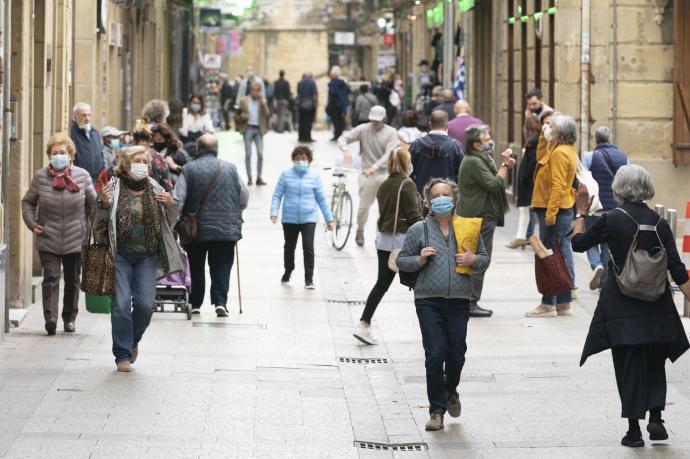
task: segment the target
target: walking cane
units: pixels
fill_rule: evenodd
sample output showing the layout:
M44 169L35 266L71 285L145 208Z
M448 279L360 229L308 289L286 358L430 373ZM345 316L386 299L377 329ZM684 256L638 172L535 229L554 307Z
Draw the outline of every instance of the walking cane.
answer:
M240 275L240 261L239 256L238 243L236 243L235 248L236 257L237 263L236 262L237 268L237 277L238 289L239 309L239 313L242 314L243 313L242 302L241 288Z

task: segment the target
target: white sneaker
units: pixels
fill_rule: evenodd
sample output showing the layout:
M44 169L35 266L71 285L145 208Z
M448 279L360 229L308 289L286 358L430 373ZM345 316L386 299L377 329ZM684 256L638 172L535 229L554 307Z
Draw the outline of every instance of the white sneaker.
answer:
M555 305L549 305L541 304L532 310L528 311L524 316L530 318L543 317L557 317L557 311Z
M599 288L601 283L601 279L603 275L604 271L604 270L603 266L599 265L594 269L594 271L593 276L589 284L590 291L591 290L595 290Z
M370 327L365 327L360 325L357 331L353 335L355 338L364 344L369 345L374 345L378 343L373 337L370 330Z

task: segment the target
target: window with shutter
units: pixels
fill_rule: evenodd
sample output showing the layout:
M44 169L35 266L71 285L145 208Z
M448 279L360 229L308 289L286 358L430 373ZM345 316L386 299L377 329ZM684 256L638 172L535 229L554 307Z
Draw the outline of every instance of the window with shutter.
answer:
M673 159L675 165L690 164L690 1L676 1L674 5L674 110L674 128Z

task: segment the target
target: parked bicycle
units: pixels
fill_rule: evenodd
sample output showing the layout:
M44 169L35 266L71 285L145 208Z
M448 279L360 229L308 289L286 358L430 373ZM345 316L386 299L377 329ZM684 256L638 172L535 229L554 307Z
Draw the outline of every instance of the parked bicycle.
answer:
M323 170L333 170L333 177L335 177L333 184L333 191L331 199L331 209L334 219L334 227L333 231L332 244L335 249L340 251L345 247L352 228L353 206L351 196L347 189L347 181L346 177L348 172L360 172L356 169L344 168L329 168Z

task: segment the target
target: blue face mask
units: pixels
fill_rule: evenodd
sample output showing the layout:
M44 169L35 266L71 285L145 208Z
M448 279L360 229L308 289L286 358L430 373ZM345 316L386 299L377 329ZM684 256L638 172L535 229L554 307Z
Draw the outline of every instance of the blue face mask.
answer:
M111 149L116 150L118 150L120 147L120 140L118 139L113 139L110 141L110 145Z
M481 150L486 153L490 153L494 151L495 145L493 141L494 140L489 140L486 144L482 144Z
M197 103L192 103L190 107L193 112L199 112L201 109L201 105Z
M70 161L68 155L64 154L57 154L52 156L50 161L52 166L55 170L61 171L66 168Z
M453 198L448 196L440 196L431 200L431 209L434 215L441 216L446 216L450 214L454 209L454 205Z
M309 165L308 161L300 160L302 161L295 161L294 163L294 167L298 172L302 172L306 171Z

